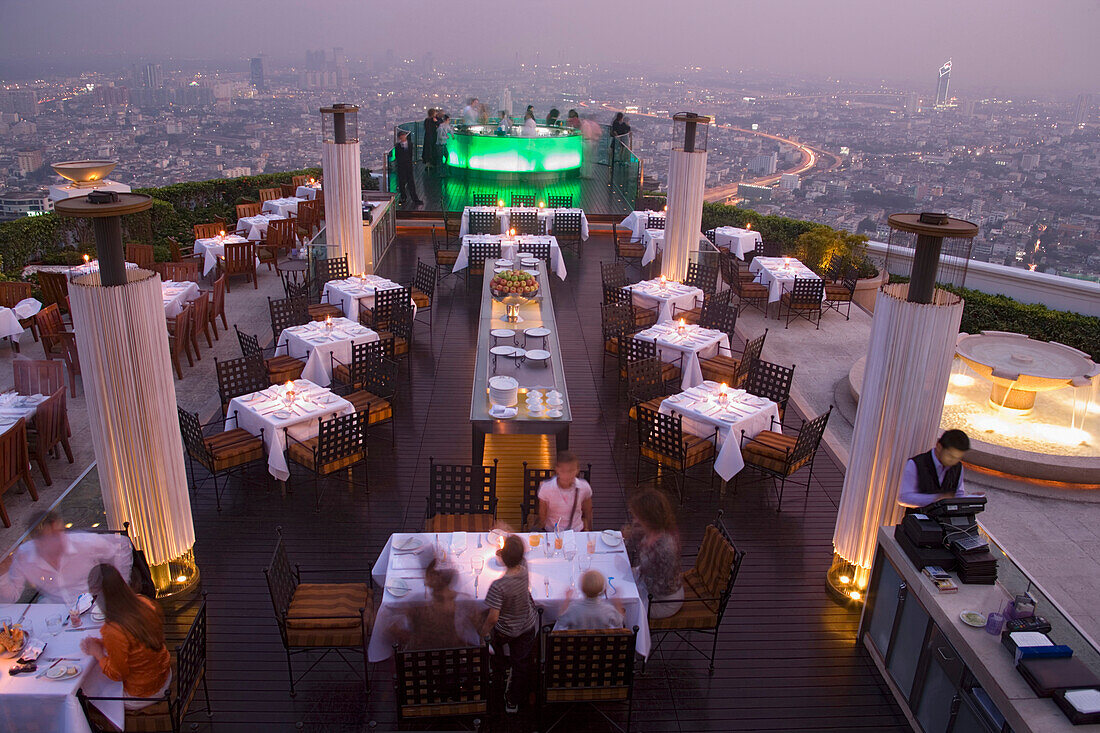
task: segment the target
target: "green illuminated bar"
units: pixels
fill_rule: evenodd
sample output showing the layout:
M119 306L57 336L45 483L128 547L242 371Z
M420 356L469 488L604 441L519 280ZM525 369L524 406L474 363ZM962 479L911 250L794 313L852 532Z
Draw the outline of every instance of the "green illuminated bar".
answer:
M583 139L576 129L539 126L535 137L521 136L522 126L516 126L509 134L497 134L495 126L475 125L457 130L448 142L448 161L450 166L475 172L500 173L559 173L578 170L582 165Z

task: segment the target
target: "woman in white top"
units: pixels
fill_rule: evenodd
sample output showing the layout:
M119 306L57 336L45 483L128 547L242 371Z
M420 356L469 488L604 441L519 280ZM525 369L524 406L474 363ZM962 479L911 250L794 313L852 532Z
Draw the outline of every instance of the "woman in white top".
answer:
M572 452L564 451L557 454L555 466L556 476L543 482L538 490L539 510L538 524L547 531L560 530L590 531L592 523L592 489L588 482L579 477L579 461Z

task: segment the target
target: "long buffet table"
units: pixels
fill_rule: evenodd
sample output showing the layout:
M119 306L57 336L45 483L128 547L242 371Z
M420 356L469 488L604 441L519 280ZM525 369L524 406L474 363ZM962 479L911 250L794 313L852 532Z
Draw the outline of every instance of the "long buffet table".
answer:
M508 322L504 304L493 298L488 288L495 265L487 259L482 288L482 298L470 414L473 439L473 465L481 465L484 459L485 439L487 434L554 435L558 451L567 449L571 415L558 334L545 262L540 261L536 267L525 267L529 272L537 269L538 295L518 308L521 322ZM519 397L516 416L508 418L497 418L490 414L489 379L498 375L511 376L519 382ZM537 389L541 391L554 390L562 394L561 417L534 416L526 407L526 392ZM530 349L543 349L550 352L549 361L533 361L490 354L492 346L511 344ZM551 332L543 337L525 337L525 329L544 327ZM514 339L494 337L491 332L498 329L509 329L515 331Z

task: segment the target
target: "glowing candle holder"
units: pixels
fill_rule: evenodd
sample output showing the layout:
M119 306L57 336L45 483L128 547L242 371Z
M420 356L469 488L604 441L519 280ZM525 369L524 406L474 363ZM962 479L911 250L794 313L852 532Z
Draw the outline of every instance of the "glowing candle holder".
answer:
M515 228L510 228L508 234L509 232L509 237L513 238L516 236L516 232Z
M498 199L497 205L498 209L503 209L504 207L504 202L502 199Z
M663 291L667 290L667 279L665 275L661 275L660 280L660 289Z
M728 389L728 385L724 382L719 385L719 391L718 400L720 404L725 404L729 401Z
M686 325L685 321L682 317L677 324L677 333L681 335L685 333L686 329Z
M498 549L503 550L505 543L505 538L502 536L498 538Z
M543 209L545 207L545 203L543 201L539 201L538 203L538 207L539 209Z
M292 381L288 381L285 386L285 390L283 400L286 406L289 407L293 405L296 397L296 393L294 389L294 385Z
M87 254L83 254L83 259L86 266L90 263L90 256Z
M326 316L325 325L326 330L331 331L334 327L334 323L333 323L331 315Z
M663 211L667 213L668 208L667 204L663 207Z

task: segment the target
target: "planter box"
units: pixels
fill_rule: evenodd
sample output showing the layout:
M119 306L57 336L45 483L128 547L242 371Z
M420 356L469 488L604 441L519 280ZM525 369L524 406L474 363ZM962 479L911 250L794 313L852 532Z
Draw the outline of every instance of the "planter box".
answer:
M876 295L881 286L887 282L888 278L888 273L881 269L878 276L873 278L859 279L857 282L854 297L854 303L869 313L873 313L875 305Z

